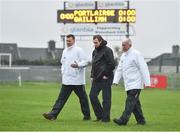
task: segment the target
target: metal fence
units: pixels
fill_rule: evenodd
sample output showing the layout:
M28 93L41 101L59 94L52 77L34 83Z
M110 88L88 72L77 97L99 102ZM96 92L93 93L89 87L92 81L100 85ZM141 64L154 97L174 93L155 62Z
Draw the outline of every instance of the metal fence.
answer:
M30 69L21 71L22 81L38 81L49 82L60 82L61 84L61 77L60 66L30 66L29 65ZM178 73L176 73L176 66L165 66L161 67L161 72L159 72L159 66L149 66L149 69L151 74L166 75L168 80L168 89L173 89L177 90L178 88L180 91L180 74ZM16 82L18 81L18 77L19 71L17 70L1 70L0 68L0 80L1 84L3 81L4 83L11 82ZM86 79L87 83L90 83L90 76L91 66L88 66L86 69ZM121 82L122 84L122 81Z

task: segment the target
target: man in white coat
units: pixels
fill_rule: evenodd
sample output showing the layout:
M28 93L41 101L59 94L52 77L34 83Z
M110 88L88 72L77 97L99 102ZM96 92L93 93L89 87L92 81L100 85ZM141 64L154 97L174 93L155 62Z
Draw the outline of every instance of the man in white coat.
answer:
M117 85L122 76L124 81L125 91L127 92L127 96L125 105L125 109L120 118L112 120L117 124L120 125L126 125L132 113L134 114L137 122L137 124L144 125L146 122L141 108L141 104L139 98L140 93L144 86L150 86L150 76L148 68L146 63L143 57L140 52L136 50L132 47L132 43L130 39L127 39L122 42L123 55L120 58L119 64L115 73L113 84Z
M86 57L85 54L81 48L75 45L75 36L71 34L69 35L67 35L67 47L68 48L64 49L61 60L62 66L61 65L62 79L62 86L59 96L54 105L51 111L51 112L43 114L44 118L45 118L52 121L55 120L65 104L69 97L72 91L76 92L75 93L78 97L80 102L81 108L81 110L84 116L83 120L90 120L90 110L87 95L85 89L85 67L87 66L88 62Z

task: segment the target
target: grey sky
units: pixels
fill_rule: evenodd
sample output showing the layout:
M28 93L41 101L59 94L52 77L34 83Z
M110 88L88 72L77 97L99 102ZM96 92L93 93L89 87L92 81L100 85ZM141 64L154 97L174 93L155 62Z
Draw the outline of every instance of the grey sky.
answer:
M18 46L23 47L47 47L47 41L51 39L55 40L57 43L57 47L62 47L62 43L60 37L60 29L62 25L57 23L57 10L63 8L63 2L60 0L0 0L0 42L18 43ZM175 44L180 44L180 0L132 0L131 7L137 9L137 22L134 24L136 32L136 36L132 37L134 47L141 51L145 57L154 57L162 53L167 52L171 52L171 46ZM77 45L83 48L87 52L89 57L93 49L92 41L77 41ZM113 48L121 43L116 41L109 41L109 46Z

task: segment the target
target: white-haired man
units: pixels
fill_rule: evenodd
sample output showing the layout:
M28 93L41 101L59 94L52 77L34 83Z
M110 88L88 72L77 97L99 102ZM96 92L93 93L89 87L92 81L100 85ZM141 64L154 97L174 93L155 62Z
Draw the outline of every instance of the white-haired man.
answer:
M125 109L120 118L112 120L117 124L120 125L126 125L132 113L134 114L137 121L137 124L144 125L146 122L141 108L141 104L139 98L140 93L144 86L150 86L150 76L148 68L146 63L143 57L140 52L136 50L132 47L132 43L130 39L127 39L122 42L122 47L123 53L121 57L120 58L119 64L115 73L113 84L117 85L122 76L124 81L125 91L127 92L127 96L125 105Z

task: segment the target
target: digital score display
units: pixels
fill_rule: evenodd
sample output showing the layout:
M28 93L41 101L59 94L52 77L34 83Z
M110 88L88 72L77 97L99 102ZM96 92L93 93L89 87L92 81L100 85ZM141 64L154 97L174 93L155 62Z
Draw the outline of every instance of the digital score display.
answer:
M58 23L135 23L136 19L136 10L134 9L108 9L86 10L82 9L84 10L58 10L57 15L57 19Z

